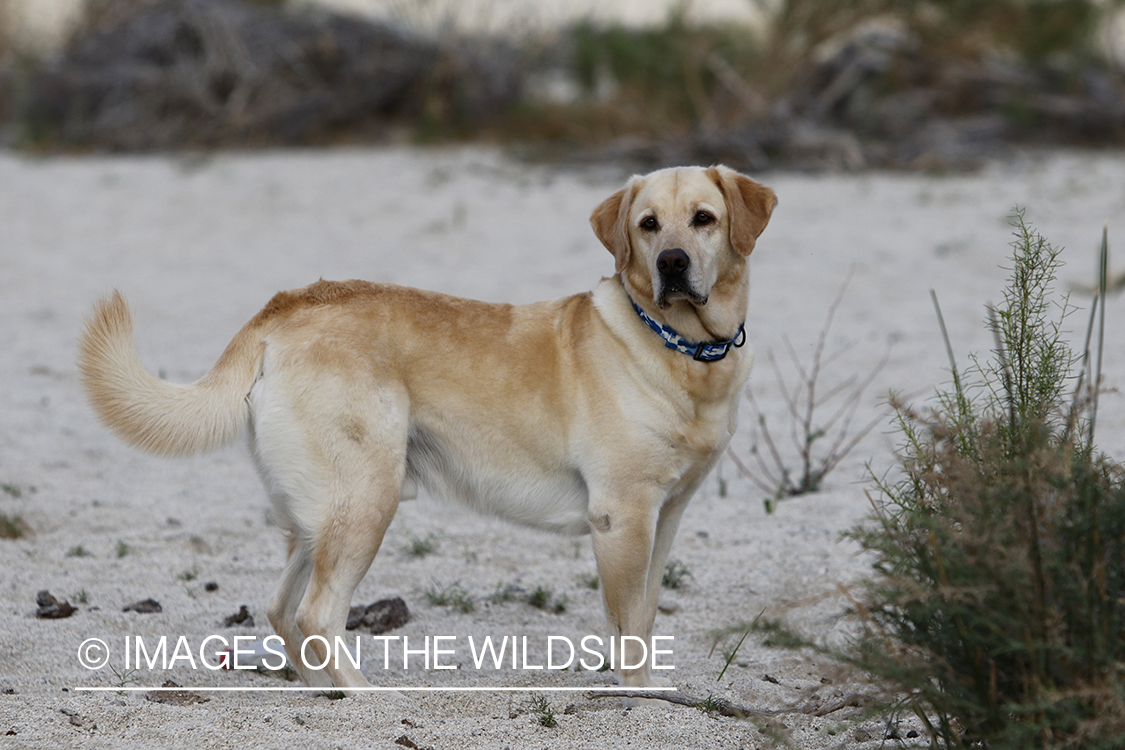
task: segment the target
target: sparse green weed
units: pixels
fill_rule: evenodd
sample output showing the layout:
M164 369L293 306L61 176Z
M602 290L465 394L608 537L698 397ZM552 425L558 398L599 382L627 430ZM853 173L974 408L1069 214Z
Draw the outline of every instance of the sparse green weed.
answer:
M498 583L494 592L489 596L489 601L494 604L504 603L512 601L518 598L523 590L514 584L505 584L501 582Z
M4 513L0 513L0 538L13 539L18 539L24 537L30 531L29 527L19 514L11 515Z
M122 688L131 684L135 685L139 683L134 677L138 670L136 669L128 669L122 672L111 664L108 664L110 670L117 679L113 686L115 687Z
M565 595L559 598L554 598L554 594L552 590L543 586L537 586L528 596L527 600L530 605L535 608L560 614L566 611L569 600Z
M542 586L537 586L528 596L528 603L533 607L540 609L546 609L553 594L551 590Z
M667 561L665 567L661 583L663 587L671 589L679 589L685 585L687 578L694 578L688 566L680 561L672 559Z
M537 724L544 727L551 728L557 727L558 723L555 714L548 701L543 695L536 695L531 698L529 702L529 711L533 716Z
M448 606L456 609L461 612L466 613L474 611L475 605L468 593L461 585L459 580L447 586L443 586L436 580L432 580L432 585L423 594L433 606Z
M437 539L433 534L429 534L425 537L421 538L411 534L405 549L406 553L411 557L422 558L436 551L438 546Z
M701 700L693 706L695 708L705 713L715 713L720 711L722 707L722 701L711 694L708 694L707 697Z

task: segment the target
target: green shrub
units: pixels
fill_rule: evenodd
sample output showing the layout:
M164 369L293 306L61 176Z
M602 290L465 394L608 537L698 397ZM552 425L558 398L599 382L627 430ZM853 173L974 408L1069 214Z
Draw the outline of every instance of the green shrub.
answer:
M682 128L713 120L722 114L721 97L729 94L716 72L716 66L739 73L747 73L757 60L756 42L750 30L736 26L700 25L687 23L682 10L671 14L663 25L641 28L618 25L599 26L586 22L575 25L571 31L575 77L587 93L595 94L603 81L611 81L616 87L614 101L639 110L658 127Z
M558 726L558 722L555 713L551 707L548 700L542 695L536 695L531 698L529 702L530 711L538 725L549 728L554 728Z
M421 558L433 553L437 550L438 544L437 538L432 534L428 534L425 538L421 538L411 534L405 549L407 555L412 557Z
M666 588L675 589L679 589L685 585L687 578L693 578L690 568L684 563L678 560L672 559L666 562L665 568L662 577L661 585Z
M423 593L429 603L435 606L446 606L454 608L463 613L469 613L475 610L475 603L465 589L461 585L459 580L445 587L434 579L431 586Z
M24 537L29 531L29 527L20 515L10 515L6 513L0 513L0 538L11 539L16 539Z
M561 614L566 611L568 603L568 598L564 595L556 599L552 590L540 585L535 588L527 597L527 601L532 607L557 614Z
M878 481L883 498L874 525L850 533L876 558L876 573L859 608L868 625L851 657L857 664L904 687L909 705L931 727L933 746L1005 748L1125 748L1125 473L1093 446L1098 374L1086 375L1090 356L1076 357L1063 338L1061 325L1071 307L1052 303L1052 286L1059 266L1058 253L1017 214L1011 279L1001 306L989 318L998 345L990 361L974 361L971 382L963 383L955 369L953 390L939 393L936 407L924 413L897 403L897 423L903 437L898 479ZM1071 371L1082 363L1075 387Z
M1060 53L1083 56L1091 54L1093 37L1099 23L1104 19L1114 3L1103 3L1096 0L990 0L984 3L977 0L938 0L930 6L930 23L920 24L923 34L937 42L956 48L976 44L993 48L1000 46L1029 60L1038 61ZM972 35L965 35L966 30L974 31ZM909 7L918 5L910 0Z

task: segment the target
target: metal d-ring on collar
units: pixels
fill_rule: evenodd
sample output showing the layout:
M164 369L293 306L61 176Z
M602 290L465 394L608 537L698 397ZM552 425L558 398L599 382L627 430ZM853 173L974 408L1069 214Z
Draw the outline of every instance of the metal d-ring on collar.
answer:
M655 332L665 340L665 347L690 355L697 361L709 362L721 360L727 355L732 347L739 348L745 344L746 339L744 323L740 324L738 333L730 340L707 342L692 342L682 337L679 333L669 326L658 323L651 317L630 297L630 301L633 307L642 320Z

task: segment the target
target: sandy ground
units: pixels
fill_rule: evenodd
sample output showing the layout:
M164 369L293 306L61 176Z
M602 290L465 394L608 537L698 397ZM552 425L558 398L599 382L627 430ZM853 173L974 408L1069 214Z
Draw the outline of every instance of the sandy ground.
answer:
M123 446L96 423L79 392L74 361L76 336L94 300L117 286L133 305L142 360L173 381L191 381L207 371L232 335L274 292L325 277L386 280L491 300L525 302L587 290L613 266L587 226L589 211L622 181L620 170L564 171L517 163L489 151L371 150L164 158L33 159L0 153L0 513L22 517L32 533L0 544L0 747L594 748L772 748L760 725L670 705L623 710L616 699L588 700L583 692L543 692L558 720L555 729L538 725L527 693L413 692L401 700L378 694L343 700L302 692L199 693L207 703L153 703L143 691L81 692L76 687L154 687L169 679L188 687L270 687L294 684L252 672L214 672L179 661L171 670L124 670L124 638L184 637L193 650L209 635L269 635L264 611L283 562L284 548L244 446L182 461L150 458ZM1055 243L1068 247L1064 282L1089 279L1103 219L1118 238L1125 214L1125 157L1103 153L1025 157L972 176L771 174L759 178L776 189L781 203L751 260L754 278L748 332L759 357L751 385L777 432L785 434L782 400L768 361L771 351L790 382L784 337L807 362L833 296L851 276L829 339L824 389L888 360L860 404L857 423L880 417L889 389L922 398L947 379L948 366L927 293L937 290L958 355L989 349L983 306L1000 295L1010 234L1006 218L1015 204ZM773 515L729 460L707 484L687 512L672 554L691 570L684 587L664 591L657 633L673 637L673 681L690 694L720 696L764 710L824 704L870 687L807 655L765 647L752 635L719 682L723 649L712 650L712 631L750 620L764 610L827 642L846 637L837 585L857 580L868 564L839 534L866 516L866 461L878 472L890 468L895 437L884 419L814 495L783 502ZM405 687L590 687L610 684L604 672L474 668L467 638L529 637L529 664L543 664L546 637L603 634L600 595L585 583L595 570L589 542L530 532L423 497L403 505L355 604L401 595L413 616L397 633L417 644L426 636L451 635L455 670L385 669L364 644L365 670L375 684ZM777 718L797 748L879 747L884 722L847 707L820 718L796 711ZM1125 459L1125 411L1120 394L1110 394L1099 418L1102 448ZM567 602L561 614L489 597L510 585L528 593L542 585ZM79 608L68 620L36 620L35 595L45 588ZM469 613L428 602L425 591L458 582L476 607ZM110 665L98 671L81 667L77 649L89 637L110 644ZM1105 361L1110 386L1121 385L1125 350L1112 332ZM151 596L163 605L159 614L123 613L122 606ZM747 457L754 439L746 417L732 449ZM254 627L222 625L242 604L254 615ZM1110 332L1120 331L1125 296L1109 301ZM437 549L422 558L408 554L410 541L432 537Z

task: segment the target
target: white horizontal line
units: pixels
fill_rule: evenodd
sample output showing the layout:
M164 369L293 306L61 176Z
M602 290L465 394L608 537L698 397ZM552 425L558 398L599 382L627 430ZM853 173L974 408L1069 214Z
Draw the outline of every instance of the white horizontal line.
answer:
M178 691L211 692L337 692L354 691L377 692L563 692L622 692L675 691L675 687L535 687L377 687L334 688L295 686L263 687L156 687L135 686L123 687L73 687L69 689L78 692L114 691L123 692L153 691L158 692Z

